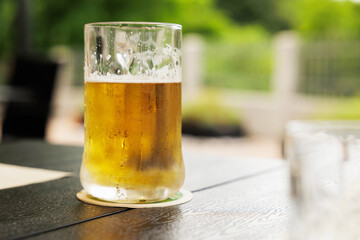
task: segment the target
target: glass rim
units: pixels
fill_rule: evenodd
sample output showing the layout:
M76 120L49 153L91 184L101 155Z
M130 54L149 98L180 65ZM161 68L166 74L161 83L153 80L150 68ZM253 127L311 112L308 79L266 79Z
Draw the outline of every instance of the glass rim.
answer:
M98 22L88 23L84 25L85 28L98 27L121 27L148 28L154 27L157 28L163 28L176 29L180 30L182 29L182 25L174 23L153 22L137 21L112 21L106 22Z

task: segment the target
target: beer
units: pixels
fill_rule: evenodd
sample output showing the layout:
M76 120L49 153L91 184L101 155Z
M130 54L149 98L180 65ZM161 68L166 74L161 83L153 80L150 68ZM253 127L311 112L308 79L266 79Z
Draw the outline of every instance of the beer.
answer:
M129 81L94 81L88 78L85 82L85 142L81 174L81 181L86 191L92 195L105 200L127 202L150 202L162 200L176 193L182 185L184 180L184 169L181 148L181 82L149 82L145 80Z

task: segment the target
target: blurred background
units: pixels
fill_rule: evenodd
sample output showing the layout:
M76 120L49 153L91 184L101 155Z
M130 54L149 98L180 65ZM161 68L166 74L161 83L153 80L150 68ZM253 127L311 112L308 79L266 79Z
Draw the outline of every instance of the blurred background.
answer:
M58 1L36 0L1 0L0 6L0 111L2 140L9 140L21 137L45 139L51 143L83 145L83 27L85 23L104 21L149 21L177 23L183 25L183 117L184 151L223 155L267 157L281 157L281 146L285 123L292 119L360 119L360 1L338 0L134 0L66 0Z

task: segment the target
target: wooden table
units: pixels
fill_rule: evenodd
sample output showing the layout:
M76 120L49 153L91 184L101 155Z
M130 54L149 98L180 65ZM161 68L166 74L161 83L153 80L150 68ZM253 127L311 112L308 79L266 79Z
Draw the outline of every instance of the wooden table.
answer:
M241 159L200 155L194 155L184 152L184 158L186 169L186 179L184 188L192 191L194 197L190 202L174 207L146 209L115 208L94 206L80 202L76 199L75 194L82 189L78 174L81 162L82 147L52 145L39 141L19 141L17 142L0 144L0 162L23 166L73 172L73 176L62 178L57 180L0 190L0 239L186 239L282 239L286 234L288 209L289 205L287 167L283 161L274 159Z

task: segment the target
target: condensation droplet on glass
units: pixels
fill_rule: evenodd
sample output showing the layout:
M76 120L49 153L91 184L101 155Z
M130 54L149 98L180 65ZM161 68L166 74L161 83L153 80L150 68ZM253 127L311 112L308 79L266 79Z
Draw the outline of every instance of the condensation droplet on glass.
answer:
M124 194L118 186L116 188L116 195L118 199L122 199L126 196Z

